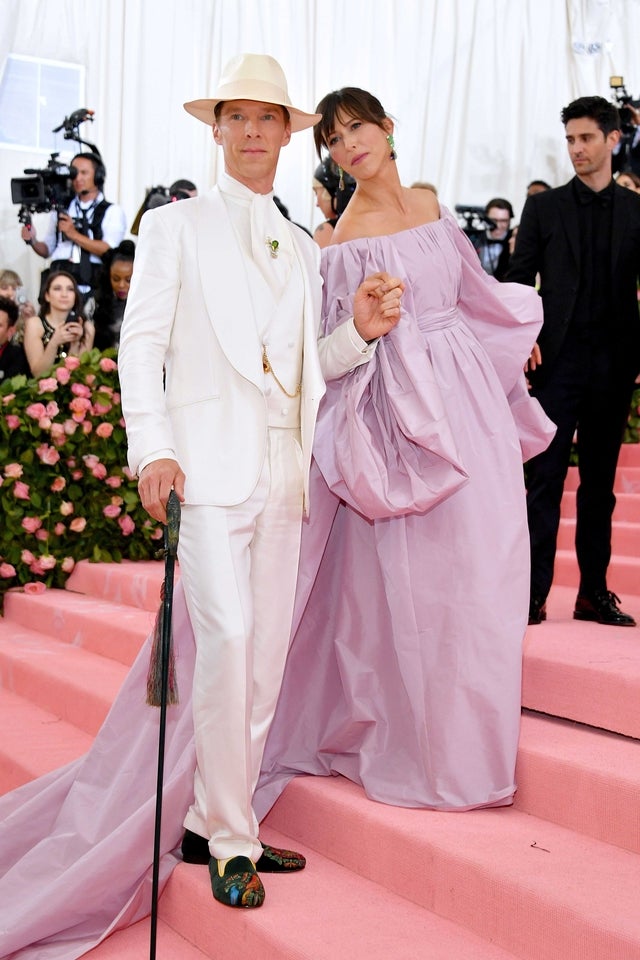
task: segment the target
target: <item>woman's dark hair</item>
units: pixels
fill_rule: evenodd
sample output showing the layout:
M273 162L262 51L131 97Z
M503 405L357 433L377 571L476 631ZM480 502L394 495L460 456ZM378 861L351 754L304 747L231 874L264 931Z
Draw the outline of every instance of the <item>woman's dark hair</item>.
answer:
M54 281L61 277L69 279L73 284L75 295L75 301L72 309L78 317L82 316L83 299L78 288L77 282L71 273L61 270L51 271L48 276L43 286L39 297L40 311L40 316L46 316L49 311L50 304L46 301L45 297Z
M322 114L322 118L314 128L314 139L318 155L322 160L322 148L328 146L328 138L335 126L336 120L347 118L356 118L362 121L373 123L385 130L387 115L379 100L367 91L356 87L345 87L327 94L317 105L315 112Z
M117 248L113 248L105 253L103 260L104 265L95 298L95 307L93 318L95 329L94 346L102 351L115 345L116 336L112 328L114 321L114 293L111 285L110 272L113 265L119 262L133 263L135 258L135 244L130 240L123 240Z

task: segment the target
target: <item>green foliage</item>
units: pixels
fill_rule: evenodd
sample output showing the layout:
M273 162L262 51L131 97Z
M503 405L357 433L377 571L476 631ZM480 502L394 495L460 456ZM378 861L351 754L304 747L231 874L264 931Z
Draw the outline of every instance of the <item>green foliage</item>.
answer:
M136 482L126 467L126 438L121 408L115 352L93 350L79 358L71 357L45 375L31 380L21 375L0 385L0 504L3 518L0 530L0 605L8 588L32 583L61 587L80 558L102 563L155 558L161 549L162 527L146 515L139 501Z

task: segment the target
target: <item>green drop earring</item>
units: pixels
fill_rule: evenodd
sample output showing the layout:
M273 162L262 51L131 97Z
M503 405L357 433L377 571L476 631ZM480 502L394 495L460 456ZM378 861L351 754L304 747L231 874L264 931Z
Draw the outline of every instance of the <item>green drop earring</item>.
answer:
M386 138L390 148L390 159L395 160L397 159L397 154L395 148L395 144L393 134L388 134Z

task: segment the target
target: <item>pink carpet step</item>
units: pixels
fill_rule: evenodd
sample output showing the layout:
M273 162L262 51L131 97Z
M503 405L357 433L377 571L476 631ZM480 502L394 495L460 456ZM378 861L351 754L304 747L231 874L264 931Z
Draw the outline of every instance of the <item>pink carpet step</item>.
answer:
M125 666L114 661L60 642L43 634L0 618L0 687L32 701L39 706L92 735L99 729L128 671Z
M640 741L575 723L524 711L522 720L516 774L518 788L515 799L515 809L546 820L640 855Z
M77 564L66 585L68 590L114 602L140 608L155 613L159 607L161 586L164 576L164 563L160 561L146 561L114 563L93 563L83 561Z
M618 521L640 524L640 494L636 493L618 493L616 496L616 504L613 519L615 525ZM562 517L568 519L576 517L576 495L574 490L568 490L563 495L561 507L561 513Z
M632 605L629 598L634 597L640 597L640 561L638 556L628 556L612 554L607 574L608 587L624 600L623 610ZM567 587L571 585L574 589L574 597L579 581L579 573L574 549L559 549L556 554L554 576L554 584ZM634 613L632 609L628 612Z
M638 592L640 592L640 522L626 522L616 518L613 523L611 545L613 554L617 556L626 556L635 559L638 564ZM575 519L561 518L557 545L560 550L573 550L575 538Z
M618 462L618 467L629 466L640 466L640 443L624 443L621 447Z
M143 920L132 926L113 934L86 955L93 960L146 960L149 956L149 920ZM157 927L156 950L156 960L203 960L216 956L212 949L203 953L159 918Z
M0 698L0 728L2 732L0 739L0 793L5 793L59 767L66 765L88 751L93 740L91 735L29 700L3 689Z
M394 864L384 885L377 884L356 871L352 872L302 843L296 847L308 857L308 866L303 872L290 876L264 875L266 898L263 906L256 910L232 910L213 901L207 867L182 864L174 871L161 899L160 917L216 960L237 960L244 957L260 960L381 960L388 957L397 960L458 960L515 960L514 956L495 944L412 902L407 893L407 885L419 884L426 864L418 863L414 875L407 864L401 881ZM264 829L264 839L272 844L290 846L291 838L271 829ZM365 838L358 830L358 841L371 848L378 848L372 834Z
M68 644L117 661L127 666L132 664L141 646L153 627L155 617L152 612L124 604L119 604L99 598L89 597L66 590L47 590L44 594L34 595L11 591L6 597L4 618L18 626L36 630L46 629L48 635Z
M614 488L615 493L636 493L640 494L640 462L632 466L618 466ZM579 483L578 467L570 467L566 479L564 486L565 490L576 490Z
M575 589L553 586L547 605L548 618L545 622L528 628L525 640L522 703L526 708L638 738L640 734L640 629L605 626L597 623L572 620ZM625 598L624 608L640 622L640 595Z
M525 960L640 960L640 857L511 808L455 813L440 813L392 807L365 801L361 789L341 778L301 777L292 782L267 817L267 826L286 831L296 844L307 845L349 870L422 907L470 929L478 935Z

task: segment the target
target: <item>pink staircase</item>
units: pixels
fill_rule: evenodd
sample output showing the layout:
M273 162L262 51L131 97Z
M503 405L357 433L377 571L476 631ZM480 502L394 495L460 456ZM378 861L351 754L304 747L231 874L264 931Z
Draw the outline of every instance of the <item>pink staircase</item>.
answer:
M529 629L525 643L522 726L516 802L512 808L451 814L394 808L366 800L359 788L340 778L299 778L290 785L265 821L264 839L307 853L308 869L294 877L266 876L267 903L258 911L232 911L213 902L206 867L180 864L160 900L159 960L254 957L258 960L380 960L384 958L448 960L640 960L640 629L609 628L571 619L578 575L572 545L576 480L572 470L565 493L556 578L548 605L549 621ZM5 791L73 759L87 749L153 620L163 568L158 563L96 565L80 563L65 590L34 596L16 593L7 596L5 617L0 622L0 791ZM622 606L640 620L640 447L625 447L620 462L610 587L623 598ZM148 957L148 920L110 937L92 953L99 960Z

